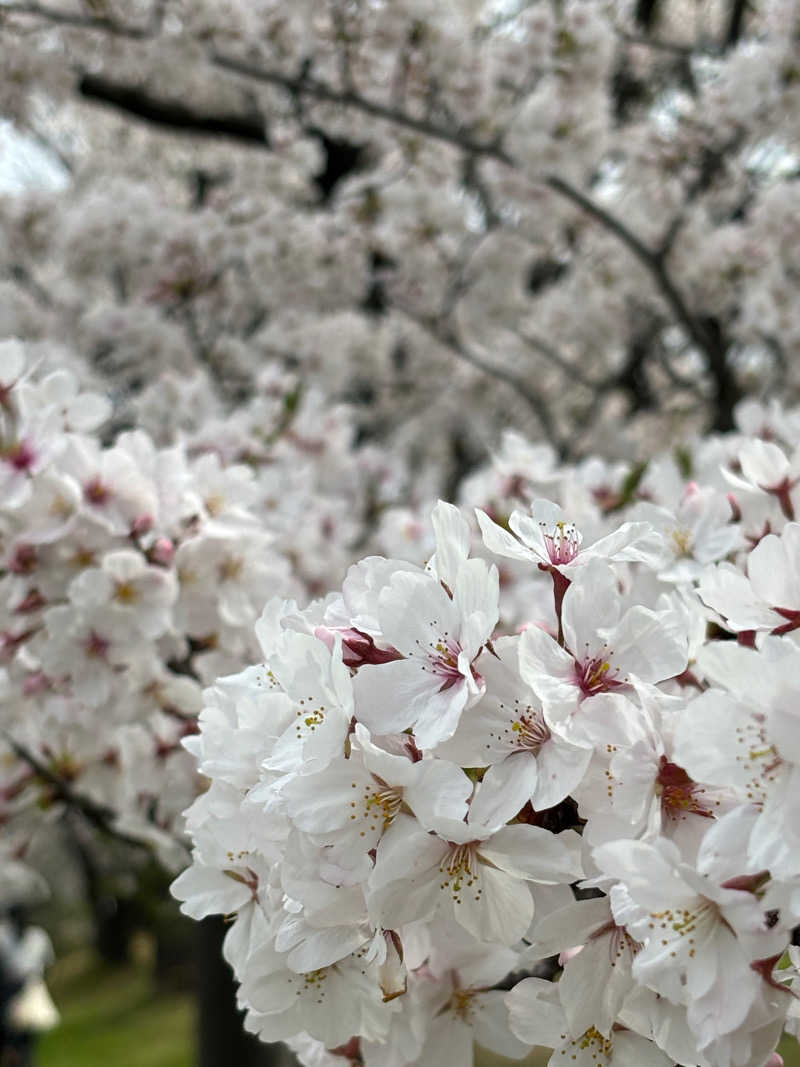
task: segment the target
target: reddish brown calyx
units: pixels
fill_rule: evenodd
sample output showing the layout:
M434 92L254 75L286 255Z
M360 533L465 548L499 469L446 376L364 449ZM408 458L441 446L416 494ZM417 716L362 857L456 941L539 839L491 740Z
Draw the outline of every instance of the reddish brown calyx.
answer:
M713 813L703 799L704 789L691 779L685 770L662 755L659 762L659 770L656 782L656 791L661 797L662 812L665 816L674 820L683 818L686 814L690 813L706 817L713 817Z

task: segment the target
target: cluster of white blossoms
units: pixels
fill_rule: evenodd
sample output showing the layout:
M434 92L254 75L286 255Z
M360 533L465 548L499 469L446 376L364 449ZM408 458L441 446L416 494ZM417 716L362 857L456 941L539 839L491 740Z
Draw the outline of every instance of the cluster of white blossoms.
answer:
M359 423L418 468L430 458L447 486L482 455L500 423L578 453L647 453L646 437L730 427L733 403L744 393L800 396L800 314L794 297L800 262L800 79L796 70L800 15L796 0L639 0L183 0L2 0L0 27L0 113L49 149L57 186L0 198L0 335L66 341L134 391L168 365L182 375L200 371L248 393L267 359L300 368L329 395L359 401ZM618 429L631 413L641 428Z
M312 390L305 395L287 375L264 373L258 390L229 426L221 410L206 416L199 428L157 441L144 430L104 431L113 410L107 397L82 387L87 370L49 346L26 346L13 340L0 343L0 825L0 902L18 895L27 843L47 822L42 811L59 815L66 800L116 831L148 839L170 853L175 819L199 791L194 762L179 743L196 730L204 685L257 655L254 627L265 601L276 594L308 598L342 577L374 502L391 472L375 449L353 449L353 427L345 409L325 406ZM165 378L157 385L162 406L171 407L173 427L189 421L193 394ZM156 399L140 419L157 430Z
M751 403L738 411L739 432L695 441L686 451L656 457L645 470L591 460L559 467L548 449L508 438L495 466L469 480L463 495L484 500L475 511L441 502L434 507L432 553L425 564L370 555L350 568L340 591L300 609L293 600L269 599L256 627L262 661L207 688L197 733L184 741L210 785L187 812L194 862L172 885L185 913L196 918L219 912L230 920L224 951L236 974L246 1027L267 1041L286 1040L307 1067L472 1064L473 1042L516 1059L538 1044L554 1049L551 1063L623 1067L759 1067L780 1061L773 1052L783 1031L799 1029L800 956L790 941L800 918L800 523L800 414Z

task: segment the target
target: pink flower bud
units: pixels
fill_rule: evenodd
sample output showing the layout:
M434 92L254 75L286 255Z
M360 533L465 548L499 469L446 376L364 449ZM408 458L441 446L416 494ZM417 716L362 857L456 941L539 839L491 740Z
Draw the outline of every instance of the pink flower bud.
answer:
M131 536L137 538L148 532L152 529L154 522L153 517L147 513L136 518L133 522L131 528Z
M391 647L386 649L376 646L371 636L355 628L330 628L322 626L315 628L314 634L332 651L334 647L335 634L340 633L342 640L342 660L348 667L357 667L363 664L381 664L402 658L401 654L395 649Z
M169 565L173 560L175 552L175 548L173 542L168 538L164 537L160 537L153 544L148 554L151 562L165 566Z

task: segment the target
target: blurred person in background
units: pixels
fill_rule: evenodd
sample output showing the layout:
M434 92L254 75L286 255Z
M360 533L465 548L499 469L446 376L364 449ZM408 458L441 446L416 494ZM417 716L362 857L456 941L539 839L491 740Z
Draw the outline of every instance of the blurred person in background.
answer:
M43 928L26 924L24 908L13 905L0 920L0 1067L32 1067L35 1061L36 1038L39 1034L54 1027L59 1022L59 1016L44 980L44 971L54 958L52 942Z

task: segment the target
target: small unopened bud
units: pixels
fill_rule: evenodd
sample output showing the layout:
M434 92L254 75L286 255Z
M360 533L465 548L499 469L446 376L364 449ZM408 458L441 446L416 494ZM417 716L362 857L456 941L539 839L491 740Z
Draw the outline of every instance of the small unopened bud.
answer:
M135 538L141 537L152 529L154 522L153 516L148 514L144 514L137 517L133 522L131 528L131 536Z
M169 538L161 537L154 542L149 551L148 555L152 563L166 566L170 564L174 558L175 550L173 542Z
M342 641L342 659L346 666L357 667L363 664L381 664L402 658L401 654L395 649L391 647L386 649L376 646L371 636L355 628L331 628L324 626L318 626L313 633L320 640L332 651L335 645L335 635L340 633Z

